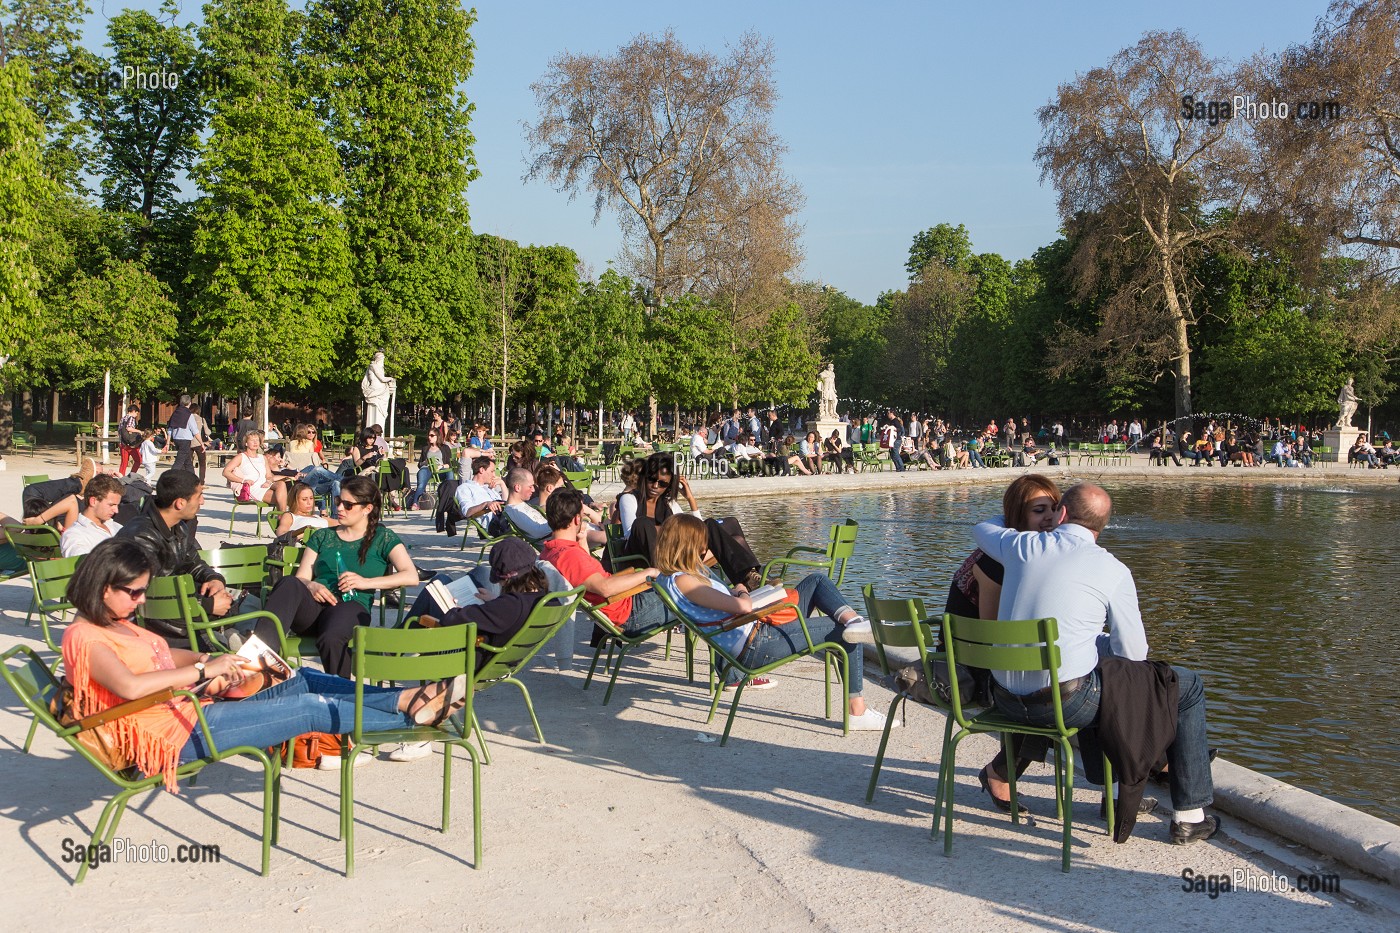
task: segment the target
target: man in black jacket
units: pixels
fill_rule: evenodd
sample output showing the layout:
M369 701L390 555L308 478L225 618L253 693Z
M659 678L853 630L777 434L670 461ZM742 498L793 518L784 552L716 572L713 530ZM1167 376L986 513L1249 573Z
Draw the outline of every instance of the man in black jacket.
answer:
M156 563L156 576L191 575L199 590L206 613L214 617L223 617L230 611L232 600L223 578L200 557L196 534L198 512L204 501L204 486L192 471L170 470L163 474L157 483L154 497L148 500L140 516L122 528L118 536L132 538L145 548ZM151 621L152 629L168 639L185 644L187 632Z

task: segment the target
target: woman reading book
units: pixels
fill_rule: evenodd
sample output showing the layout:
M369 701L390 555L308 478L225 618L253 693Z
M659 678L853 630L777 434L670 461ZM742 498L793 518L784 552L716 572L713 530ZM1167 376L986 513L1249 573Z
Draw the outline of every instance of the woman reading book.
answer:
M131 539L115 538L100 543L79 566L69 584L67 594L76 611L75 621L65 629L62 644L64 667L73 689L73 713L80 718L168 689L204 688L214 692L241 684L244 674L237 655L213 656L172 647L160 636L135 624L134 617L144 600L154 567L145 550ZM210 736L218 747L272 747L305 732L349 733L354 723L355 699L353 682L303 668L288 680L238 702L202 699ZM145 775L164 774L166 789L177 792L176 768L210 753L188 698L177 696L103 725L112 741ZM365 686L362 722L367 730L386 730L440 723L466 702L466 677L462 677L405 690Z
M656 565L662 574L657 579L681 612L701 625L722 623L754 610L746 586L727 587L708 573L703 563L708 544L705 524L691 515L673 515L659 530L656 545ZM796 603L814 643L832 641L846 648L850 662L850 729L860 731L884 730L885 715L867 707L861 693L863 686L863 644L874 643L870 625L847 604L831 580L821 573L812 573L795 585ZM718 635L718 642L746 664L758 667L797 653L808 645L801 622L796 620L779 625L751 621ZM772 686L765 677L750 681L749 689ZM814 610L822 612L823 616L807 617Z

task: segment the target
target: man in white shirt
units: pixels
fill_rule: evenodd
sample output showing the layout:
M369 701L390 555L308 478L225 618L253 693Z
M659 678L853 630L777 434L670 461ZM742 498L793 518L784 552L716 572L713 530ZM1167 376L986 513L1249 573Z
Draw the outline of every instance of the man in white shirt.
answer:
M552 531L544 515L527 501L535 494L537 487L536 478L528 469L514 468L507 472L506 483L509 492L504 509L512 524L528 538L537 541L550 537ZM582 541L586 537L588 547L596 547L607 543L607 534L602 529L585 522L580 537Z
M78 517L63 533L60 540L60 548L63 558L87 554L100 543L116 534L123 527L113 519L122 503L124 486L116 477L106 474L96 474L88 483L82 494L84 508Z
M1054 725L1052 689L1059 689L1065 726L1088 727L1098 723L1102 691L1099 673L1099 639L1107 624L1112 655L1132 661L1146 660L1148 647L1131 571L1097 543L1099 533L1108 525L1112 503L1106 491L1087 483L1068 489L1060 503L1060 525L1051 532L1022 532L1003 527L1000 521L983 522L973 529L978 547L1005 567L998 618L1009 619L1056 618L1059 629L1059 684L1053 688L1044 672L992 671L997 708L1009 716L1034 725ZM1198 674L1175 666L1178 683L1177 736L1167 751L1174 813L1170 831L1172 843L1183 844L1210 838L1219 827L1219 819L1202 811L1213 799L1203 688Z
M461 513L468 518L475 518L488 511L497 511L501 508L504 497L504 485L496 471L494 458L490 457L478 457L471 461L472 476L470 480L461 483L456 493L456 500Z

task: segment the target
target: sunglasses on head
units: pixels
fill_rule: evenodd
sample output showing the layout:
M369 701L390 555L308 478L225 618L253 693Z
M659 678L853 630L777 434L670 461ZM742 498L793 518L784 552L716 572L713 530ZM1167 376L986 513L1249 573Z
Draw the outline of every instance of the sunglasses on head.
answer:
M118 584L113 584L112 588L123 592L133 599L140 599L145 596L149 587L134 588Z

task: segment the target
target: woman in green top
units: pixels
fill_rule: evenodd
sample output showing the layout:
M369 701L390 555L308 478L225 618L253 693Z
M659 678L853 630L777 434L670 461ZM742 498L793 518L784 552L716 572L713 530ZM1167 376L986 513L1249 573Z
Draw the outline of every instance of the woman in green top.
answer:
M370 609L374 590L387 590L418 583L418 574L398 534L379 524L381 497L377 484L368 477L352 477L342 484L339 502L341 524L336 528L317 529L308 539L295 577L286 577L270 592L264 607L278 618L286 635L315 636L325 672L349 679L354 671L348 646L356 626L370 624ZM270 619L259 622L256 633L268 644L276 644L278 635Z

